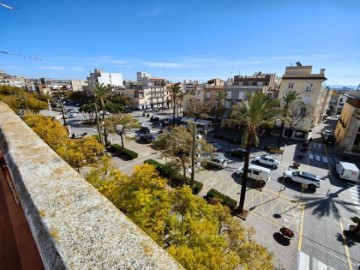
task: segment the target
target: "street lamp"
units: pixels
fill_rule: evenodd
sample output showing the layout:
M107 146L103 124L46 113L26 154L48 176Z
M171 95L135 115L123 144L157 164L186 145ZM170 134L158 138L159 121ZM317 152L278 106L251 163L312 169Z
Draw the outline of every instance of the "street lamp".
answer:
M60 93L61 110L63 121L63 125L66 126L67 124L65 119L66 119L64 112L64 109L62 96Z

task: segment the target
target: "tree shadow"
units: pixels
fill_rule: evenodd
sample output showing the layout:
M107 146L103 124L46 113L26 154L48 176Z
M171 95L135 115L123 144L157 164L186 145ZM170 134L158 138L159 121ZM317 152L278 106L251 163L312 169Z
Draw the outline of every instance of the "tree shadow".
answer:
M332 193L328 190L327 197L317 198L301 198L301 201L305 204L306 208L313 209L311 213L319 218L330 215L330 213L334 214L335 218L339 219L341 217L339 213L339 208L341 207L345 209L345 210L354 214L358 214L354 207L357 204L347 202L337 199L340 193L348 188L342 188L336 192Z
M273 237L275 241L284 246L288 246L290 245L290 241L292 241L282 236L281 233L277 232L273 234Z
M360 235L358 235L348 230L345 230L344 229L343 234L337 233L336 236L337 241L342 242L342 244L347 246L350 247L355 245L359 243L360 243Z

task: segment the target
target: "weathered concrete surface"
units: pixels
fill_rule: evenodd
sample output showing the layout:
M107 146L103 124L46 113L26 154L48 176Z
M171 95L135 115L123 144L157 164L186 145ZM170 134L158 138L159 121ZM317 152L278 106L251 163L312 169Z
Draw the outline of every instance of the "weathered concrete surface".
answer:
M11 111L7 105L0 103L0 145L5 155L5 159L16 185L26 217L46 268L51 269L182 269L182 267L94 188L88 183L43 142L22 120Z

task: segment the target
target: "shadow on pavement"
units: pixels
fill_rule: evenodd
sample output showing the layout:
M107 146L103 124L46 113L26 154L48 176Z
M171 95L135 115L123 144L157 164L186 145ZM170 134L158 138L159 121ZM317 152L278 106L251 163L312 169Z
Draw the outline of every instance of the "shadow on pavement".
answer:
M347 246L350 247L355 245L359 243L360 243L360 235L357 235L352 232L348 230L344 230L343 233L343 235L339 233L336 234L336 237L337 241L342 242L342 244ZM345 237L347 239L344 239L344 235Z
M290 244L290 240L282 236L281 233L277 232L273 234L273 237L275 241L284 246L289 246Z
M317 199L304 197L300 200L305 204L307 209L313 209L312 214L320 218L324 216L328 216L332 213L337 219L340 218L339 209L341 207L347 211L353 214L358 214L355 208L356 204L352 203L346 202L338 198L338 194L347 189L344 188L330 194L330 190L327 192L326 197L316 198Z

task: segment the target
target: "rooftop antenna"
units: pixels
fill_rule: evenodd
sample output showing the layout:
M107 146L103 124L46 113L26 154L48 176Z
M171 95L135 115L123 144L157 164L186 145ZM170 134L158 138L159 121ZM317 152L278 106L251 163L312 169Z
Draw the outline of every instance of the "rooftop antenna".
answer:
M14 8L5 4L1 2L0 1L0 6L6 7L5 8L14 11L12 10L16 10Z

